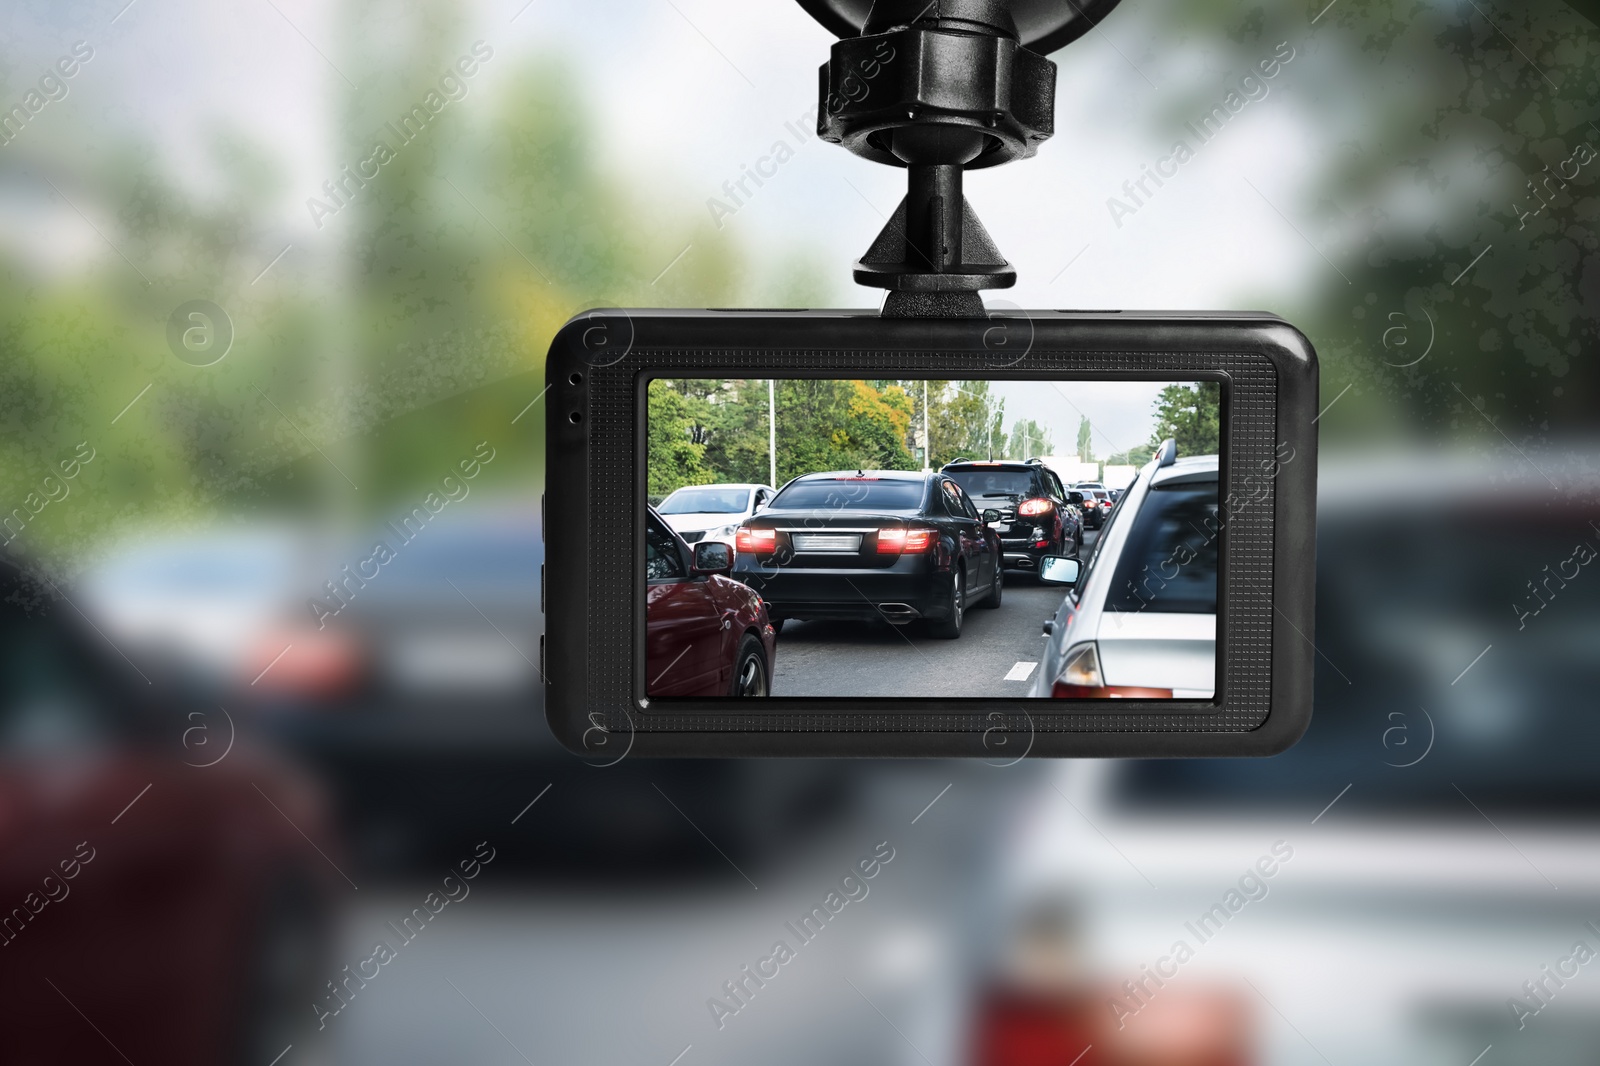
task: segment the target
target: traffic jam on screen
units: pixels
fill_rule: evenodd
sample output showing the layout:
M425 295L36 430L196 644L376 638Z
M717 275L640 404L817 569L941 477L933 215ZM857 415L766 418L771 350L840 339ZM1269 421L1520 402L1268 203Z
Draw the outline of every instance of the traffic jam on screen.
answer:
M647 387L645 559L646 694L651 697L1007 697L1213 700L1216 688L1220 386L1196 381L894 380L656 378Z

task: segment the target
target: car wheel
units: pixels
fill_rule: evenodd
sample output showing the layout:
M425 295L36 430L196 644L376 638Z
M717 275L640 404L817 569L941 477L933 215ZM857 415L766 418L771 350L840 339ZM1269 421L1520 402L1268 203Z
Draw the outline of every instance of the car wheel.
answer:
M770 692L767 663L762 643L755 635L749 634L743 639L735 665L730 696L744 698L766 698Z
M958 567L954 572L951 583L950 600L950 611L947 617L931 624L930 631L936 637L944 639L958 639L961 634L965 602L965 575L963 570Z
M982 606L989 609L995 609L1001 607L1003 582L1003 568L997 560L994 569L994 577L988 594L982 602Z

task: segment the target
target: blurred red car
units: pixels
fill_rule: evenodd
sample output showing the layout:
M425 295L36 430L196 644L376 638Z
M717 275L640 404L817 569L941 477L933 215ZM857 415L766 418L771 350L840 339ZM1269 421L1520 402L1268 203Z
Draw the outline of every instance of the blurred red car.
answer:
M708 696L763 697L770 695L775 657L776 634L761 597L753 589L726 576L732 570L733 550L724 542L702 541L692 549L652 508L646 518L646 662L648 695L662 697Z
M35 594L16 566L0 562L0 1000L7 1004L3 1059L8 1062L265 1063L302 1037L328 968L333 899L352 890L333 865L338 855L319 793L291 769L235 740L233 720L218 707L187 715L151 695L155 690L61 598Z

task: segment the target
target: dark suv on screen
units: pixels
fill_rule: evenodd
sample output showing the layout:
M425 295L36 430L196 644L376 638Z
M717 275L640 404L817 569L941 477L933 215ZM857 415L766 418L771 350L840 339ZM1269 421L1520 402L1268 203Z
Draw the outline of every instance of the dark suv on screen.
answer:
M958 638L967 606L999 607L1003 593L1000 537L985 523L999 520L998 511L980 512L955 480L939 472L849 471L807 474L788 482L764 511L746 520L736 532L737 551L733 576L756 589L764 600L775 628L789 619L881 619L897 625L925 619L935 637Z
M1050 555L1077 555L1082 543L1083 521L1078 507L1083 495L1065 488L1055 472L1036 461L992 461L959 459L942 467L942 472L956 481L979 508L999 510L1000 518L992 527L1001 537L1003 565L1007 568L1036 571L1039 557Z

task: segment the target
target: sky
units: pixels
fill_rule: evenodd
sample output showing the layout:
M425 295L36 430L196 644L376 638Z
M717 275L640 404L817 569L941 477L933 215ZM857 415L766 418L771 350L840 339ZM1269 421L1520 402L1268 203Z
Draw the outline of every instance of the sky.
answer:
M1128 381L1070 382L991 381L990 392L1004 399L1005 424L1008 429L1020 418L1031 418L1048 429L1056 456L1075 454L1080 415L1090 417L1092 430L1091 445L1094 457L1099 459L1147 443L1155 429L1154 406L1157 395L1170 382Z

